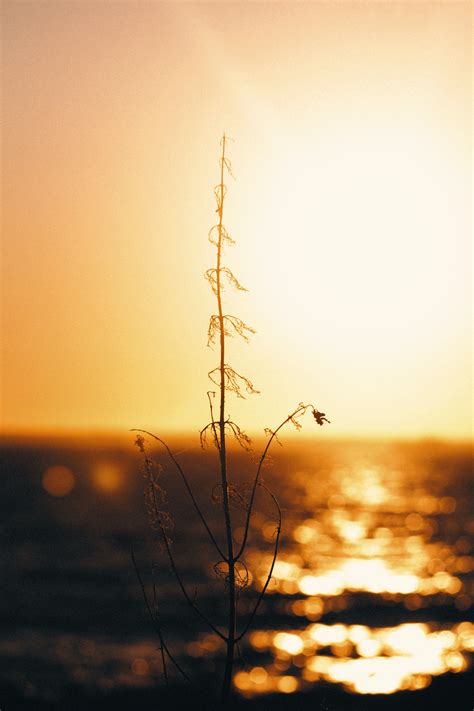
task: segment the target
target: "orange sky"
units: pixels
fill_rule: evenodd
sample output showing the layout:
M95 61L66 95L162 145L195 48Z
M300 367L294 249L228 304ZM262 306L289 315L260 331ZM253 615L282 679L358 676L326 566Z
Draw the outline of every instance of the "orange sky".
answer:
M217 364L218 354L206 348L207 320L215 306L202 274L215 261L206 233L215 220L212 188L218 181L218 145L223 129L236 139L230 150L237 181L230 180L225 224L238 243L225 257L250 294L228 295L228 308L258 329L251 345L230 342L229 362L252 379L262 394L246 402L229 401L230 414L251 432L276 424L301 400L313 402L331 416L331 435L471 436L471 404L471 3L315 3L3 2L3 426L6 432L143 427L159 431L198 430L207 422L207 372Z

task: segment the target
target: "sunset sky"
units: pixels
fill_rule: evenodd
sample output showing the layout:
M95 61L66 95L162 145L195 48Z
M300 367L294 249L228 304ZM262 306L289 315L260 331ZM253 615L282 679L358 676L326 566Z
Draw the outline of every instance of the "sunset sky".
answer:
M239 315L257 330L250 345L230 340L228 362L250 378L262 394L243 401L229 400L230 415L251 433L276 425L301 401L313 402L333 420L327 435L470 437L472 432L471 85L472 3L392 2L234 3L218 2L3 2L3 19L3 426L5 433L150 428L157 432L197 431L207 423L207 372L217 365L219 353L206 347L208 317L216 309L203 273L216 260L206 234L216 220L213 186L219 181L219 142L224 130L236 141L228 147L236 180L229 178L224 222L236 242L224 258L250 293L226 294L228 312Z

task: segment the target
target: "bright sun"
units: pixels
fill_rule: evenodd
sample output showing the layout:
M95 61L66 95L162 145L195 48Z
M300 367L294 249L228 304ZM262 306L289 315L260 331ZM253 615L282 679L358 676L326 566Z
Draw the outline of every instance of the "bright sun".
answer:
M425 126L380 115L361 121L351 118L349 134L344 120L317 136L313 130L302 136L282 136L272 159L267 153L255 182L264 188L245 200L248 217L246 224L236 213L237 234L251 234L252 267L245 263L247 244L240 267L256 295L264 330L271 330L281 353L271 352L281 363L294 362L294 343L301 343L306 356L297 373L308 382L315 379L315 367L328 374L338 370L340 388L354 388L354 398L373 410L371 426L376 427L376 418L384 417L387 424L396 409L408 408L415 432L422 407L435 411L441 398L448 393L447 372L452 380L451 394L462 391L462 374L456 382L456 358L452 356L465 331L469 264L465 260L468 220L462 157L449 152L436 124ZM387 398L380 404L380 385ZM241 185L236 202L244 199ZM427 386L429 395L419 398Z
M470 435L470 366L471 8L465 3L257 3L187 3L77 3L77 13L68 13L62 3L8 3L6 59L5 248L5 418L8 429L98 427L127 428L133 421L172 430L192 430L207 416L206 373L216 364L205 346L210 297L201 276L213 258L205 237L215 218L212 189L218 179L218 141L224 130L236 140L228 148L237 181L229 179L224 222L237 243L224 257L250 295L226 293L226 309L258 329L250 347L230 342L229 355L238 370L252 378L263 397L235 405L250 432L301 400L312 399L332 417L331 434ZM57 58L64 60L64 71L58 71Z

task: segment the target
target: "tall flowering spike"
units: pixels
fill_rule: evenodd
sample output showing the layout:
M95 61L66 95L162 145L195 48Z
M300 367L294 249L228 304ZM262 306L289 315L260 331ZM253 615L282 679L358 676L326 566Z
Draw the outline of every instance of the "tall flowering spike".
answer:
M221 698L224 703L227 699L230 691L236 641L236 604L237 590L248 577L242 576L240 571L241 563L235 555L231 511L234 501L233 489L228 480L226 438L226 428L230 426L232 434L245 445L246 441L238 426L231 426L226 414L226 391L234 392L238 397L242 397L242 388L249 392L255 392L250 380L240 375L226 363L226 338L235 333L245 338L254 331L238 317L224 313L222 300L223 280L238 290L245 290L231 270L222 263L224 246L234 244L223 222L226 191L224 180L225 170L232 176L232 168L226 153L227 138L224 133L222 140L222 153L220 159L220 182L214 190L219 221L209 232L209 239L216 249L216 264L205 275L216 298L217 306L217 313L211 316L208 331L208 344L218 342L219 348L219 365L208 373L210 380L218 387L219 399L219 408L218 419L214 418L212 402L210 398L211 424L200 433L204 437L209 428L212 432L214 442L218 451L220 467L220 490L222 494L222 506L226 535L226 554L223 567L219 565L216 569L216 574L221 574L224 567L228 596L228 617L226 643L226 658Z
M230 236L223 222L224 214L224 205L227 189L224 180L225 170L233 177L231 162L226 155L226 144L229 138L224 134L221 142L222 150L220 161L221 182L213 189L217 207L216 212L219 217L219 222L210 229L208 234L209 240L216 249L216 266L208 269L205 273L205 277L209 283L217 301L218 313L211 316L208 329L208 345L219 343L220 351L220 365L210 371L209 376L212 383L219 386L221 418L225 421L225 391L233 392L238 398L243 398L242 390L250 394L259 392L248 378L238 373L225 362L225 342L227 337L238 335L248 342L250 334L254 334L255 330L236 316L223 313L222 294L225 282L238 291L248 291L240 283L230 268L222 264L223 249L225 244L234 244L235 242ZM225 428L221 427L216 444L225 440Z
M224 209L227 190L224 181L225 172L232 175L231 163L226 155L227 138L224 133L221 143L220 181L214 190L218 223L211 228L208 237L216 252L216 264L204 274L216 298L217 310L210 317L208 329L208 345L215 345L219 353L219 364L207 374L216 388L207 392L211 421L201 430L200 439L203 447L207 437L211 437L219 458L219 479L212 492L212 499L221 510L225 533L225 543L215 536L196 498L186 473L178 458L164 440L146 430L137 430L136 444L143 458L142 470L146 480L147 502L152 528L157 530L161 547L167 557L170 570L177 582L185 601L201 620L226 646L225 664L221 690L221 702L225 707L231 688L235 650L250 628L271 580L279 549L282 515L277 499L262 480L262 470L270 461L269 447L274 443L279 443L278 436L283 427L291 423L299 430L302 416L310 409L318 426L328 421L325 414L310 404L301 403L275 429L265 428L269 439L259 459L255 460L256 470L252 480L245 484L229 481L227 459L227 434L231 435L245 450L251 451L251 439L226 413L226 392L231 392L241 399L246 394L258 393L251 381L228 364L226 356L226 338L237 335L247 341L255 331L237 316L224 313L222 297L224 285L245 291L229 267L222 263L224 248L235 243L224 225ZM214 623L199 606L196 594L190 594L174 557L170 535L173 523L169 513L165 508L166 496L160 484L162 469L148 454L148 444L144 436L151 437L163 448L188 494L195 511L218 556L214 568L216 576L225 582L226 608L226 624ZM266 578L241 627L237 632L237 596L253 580L244 559L248 544L250 525L257 489L270 498L276 523L272 555ZM149 613L159 638L164 675L167 682L167 659L186 680L190 679L168 648L160 622L156 588L153 584L153 601L149 600L132 551L133 561ZM239 543L234 541L232 516L243 510L245 521Z

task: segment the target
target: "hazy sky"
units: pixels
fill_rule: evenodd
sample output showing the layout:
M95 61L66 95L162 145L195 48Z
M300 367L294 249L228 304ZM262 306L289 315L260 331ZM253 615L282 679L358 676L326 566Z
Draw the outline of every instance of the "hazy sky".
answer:
M82 2L3 2L3 426L8 431L152 428L159 432L200 429L207 421L207 372L217 365L218 353L206 347L207 322L216 307L202 274L215 260L206 234L216 219L212 188L218 181L219 140L224 130L236 140L229 148L236 180L229 179L225 223L237 242L225 258L250 293L227 295L227 306L258 330L250 345L230 341L229 363L252 379L262 394L244 402L229 400L230 414L251 432L275 425L300 401L311 401L330 415L332 435L356 434L469 436L471 432L471 52L472 4L466 2L192 3Z

